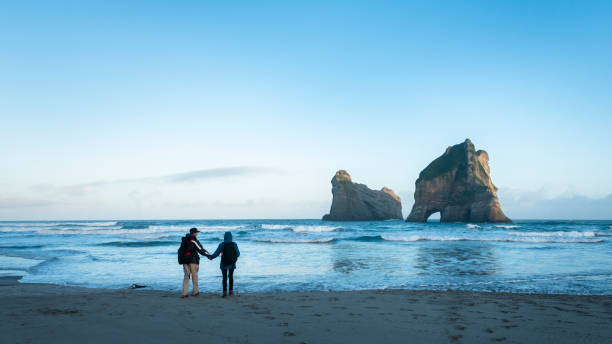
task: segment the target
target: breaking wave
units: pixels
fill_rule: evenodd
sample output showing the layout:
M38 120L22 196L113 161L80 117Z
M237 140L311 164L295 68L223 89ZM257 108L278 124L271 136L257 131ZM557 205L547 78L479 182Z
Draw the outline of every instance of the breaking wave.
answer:
M519 228L522 226L516 225L494 225L494 227L499 228L510 229L514 229Z
M118 221L106 221L102 222L65 222L56 224L55 227L80 227L84 226L89 227L89 226L98 227L102 227L117 226Z
M470 239L458 237L442 236L434 236L412 235L381 235L381 239L388 241L410 242L425 241L461 241L468 240Z
M286 225L266 224L262 224L261 227L262 229L273 230L288 229L292 227L288 225Z
M284 239L280 238L278 239L274 238L270 239L254 239L253 241L259 242L276 243L327 243L335 241L336 239L330 237L330 238L308 239L298 239L290 238Z
M578 237L595 237L597 233L590 231L583 232L575 231L568 232L560 231L554 232L510 232L506 234L513 236L530 237L569 237L573 238Z
M315 225L301 225L295 226L283 224L262 224L261 227L262 229L271 230L280 230L289 229L295 232L329 232L341 229L342 227L337 226Z
M111 242L108 242L97 244L97 246L102 246L123 247L145 247L162 246L177 245L177 241L115 241Z
M343 227L335 226L309 226L305 225L303 226L296 226L292 228L293 232L329 232L341 229Z
M481 226L474 224L469 224L469 223L465 226L469 229L476 229L481 228Z

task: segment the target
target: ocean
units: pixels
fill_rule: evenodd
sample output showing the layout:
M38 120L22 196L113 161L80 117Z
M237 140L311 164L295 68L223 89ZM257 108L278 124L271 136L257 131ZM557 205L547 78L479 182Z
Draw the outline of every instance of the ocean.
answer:
M399 220L376 222L325 222L318 220L177 220L113 221L26 221L0 222L0 276L23 276L22 282L110 288L126 288L135 283L161 290L179 290L182 282L182 268L177 262L177 250L182 236L193 226L200 230L199 238L205 249L212 252L221 240L225 231L231 231L241 251L235 274L236 289L240 292L383 289L416 289L490 291L568 294L612 294L612 221L572 221L526 220L509 224L421 223L407 223ZM205 291L220 291L219 260L209 261L203 257L200 266L200 290Z

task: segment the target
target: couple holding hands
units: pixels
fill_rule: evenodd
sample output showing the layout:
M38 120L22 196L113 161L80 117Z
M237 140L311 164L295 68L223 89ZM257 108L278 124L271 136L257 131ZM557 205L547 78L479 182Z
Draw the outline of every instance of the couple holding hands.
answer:
M181 245L178 251L178 260L179 264L183 265L184 275L182 293L182 298L188 297L189 281L191 277L193 285L192 296L199 295L198 287L199 253L211 260L221 255L220 267L222 274L223 297L227 297L227 281L229 276L229 295L233 295L233 275L237 259L241 255L236 243L232 241L232 236L231 232L225 232L223 242L220 243L214 253L210 254L203 248L197 238L199 231L195 228L191 228L189 234L182 238Z

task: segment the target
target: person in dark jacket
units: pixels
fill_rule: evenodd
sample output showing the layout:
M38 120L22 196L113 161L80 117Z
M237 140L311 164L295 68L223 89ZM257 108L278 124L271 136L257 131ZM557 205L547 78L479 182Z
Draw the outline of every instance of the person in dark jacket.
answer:
M227 297L227 281L229 276L229 295L233 295L233 274L236 267L236 259L240 256L240 252L236 243L232 241L232 236L231 232L225 232L224 237L224 241L220 243L214 253L207 257L211 260L215 258L221 254L222 256L220 263L220 268L222 272L222 279L223 297Z
M199 263L200 259L199 254L209 257L209 253L205 250L197 239L198 232L197 228L191 228L189 233L183 239L183 244L188 245L188 247L186 255L190 257L183 265L184 274L182 296L184 298L188 297L189 281L190 277L192 280L193 287L192 296L199 296L198 285L198 279Z

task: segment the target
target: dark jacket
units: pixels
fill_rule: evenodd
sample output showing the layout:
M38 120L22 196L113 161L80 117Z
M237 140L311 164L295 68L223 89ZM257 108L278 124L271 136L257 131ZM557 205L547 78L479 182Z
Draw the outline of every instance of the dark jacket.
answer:
M202 246L195 236L191 234L187 234L186 236L182 238L183 242L188 245L188 253L191 257L189 264L199 264L200 260L199 254L205 255L209 253L202 247Z
M220 243L217 248L215 252L210 256L210 259L213 259L220 255L223 251L224 246L227 245L234 245L234 248L236 252L236 257L240 257L240 252L236 243L232 241L232 236L231 232L225 232L224 238L224 242ZM220 264L220 268L222 269L226 269L228 270L237 268L235 263L231 265L223 266L223 260L221 260Z

